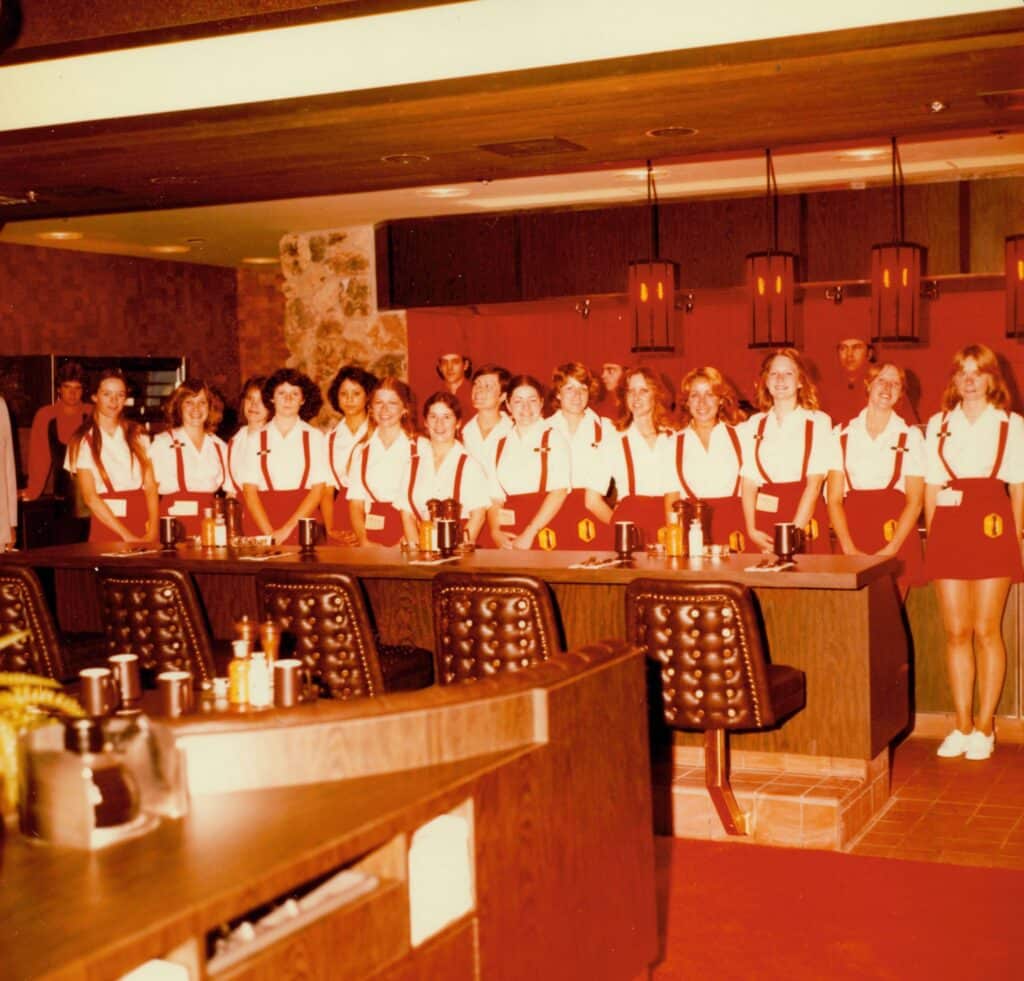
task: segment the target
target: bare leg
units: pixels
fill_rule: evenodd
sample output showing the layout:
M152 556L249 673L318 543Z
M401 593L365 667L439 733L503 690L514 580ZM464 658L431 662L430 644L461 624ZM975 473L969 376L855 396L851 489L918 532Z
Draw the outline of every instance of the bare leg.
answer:
M1006 655L1001 630L1001 622L1010 586L1010 578L993 578L971 582L974 641L977 668L978 698L977 728L987 735L992 733L995 711L1002 692L1006 667Z
M973 622L971 584L964 580L943 579L934 581L946 642L946 666L954 707L957 729L966 734L973 730L973 707L975 664L972 642Z

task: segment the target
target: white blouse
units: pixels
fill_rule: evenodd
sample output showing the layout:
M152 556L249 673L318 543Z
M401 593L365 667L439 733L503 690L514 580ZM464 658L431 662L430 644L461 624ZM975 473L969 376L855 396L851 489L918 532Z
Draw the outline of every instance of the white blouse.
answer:
M402 430L387 448L380 439L379 431L375 431L369 440L358 445L352 455L349 470L348 499L356 501L390 503L397 503L402 492L401 477L411 455L413 442Z
M502 444L500 438L494 445L494 451L487 469L489 495L493 501L504 502L508 496L538 492L541 488L542 460L546 459L546 475L545 492L570 489L570 450L565 438L550 428L545 419L535 423L525 434L514 427Z
M676 492L686 497L686 491L679 477L678 462L678 448L681 439L683 444L682 469L686 482L696 497L702 499L730 497L737 493L737 481L741 471L742 447L738 434L733 430L741 449L739 456L727 425L719 421L711 431L707 449L694 429L689 428L673 435L662 463L662 479L665 492Z
M602 444L602 453L608 470L615 481L619 501L633 494L640 496L652 496L663 495L666 491L664 479L665 460L673 445L673 434L658 433L652 448L632 422L624 433L614 429ZM627 443L632 464L633 481L631 486L626 453Z
M225 484L227 464L227 446L214 434L204 434L202 449L198 451L184 430L180 428L163 432L155 436L149 449L160 494L171 494L185 490L202 493L215 492ZM187 488L178 487L178 444L183 455Z
M864 409L844 427L837 427L833 434L830 451L829 471L843 471L844 467L841 438L845 435L847 439L845 466L853 488L857 490L876 490L888 487L895 469L900 438L905 434L906 438L900 466L900 477L894 486L900 493L905 493L905 477L923 477L925 472L924 438L918 428L909 426L901 416L893 411L885 428L875 439L868 434L866 426L867 410ZM844 493L851 489L847 484Z
M435 468L432 448L429 440L421 437L418 442L418 462L416 466L415 485L410 489L413 466L412 457L407 458L400 480L401 493L396 505L400 510L413 514L417 512L421 517L428 514L427 501L433 499L444 500L454 496L455 480L461 458L466 461L462 468L459 498L462 508L462 516L467 517L472 510L488 508L491 503L485 474L481 467L457 441L443 459L439 467Z
M570 476L572 488L592 489L602 495L607 492L611 476L602 448L603 441L616 432L608 420L600 418L591 408L586 408L575 432L570 434L567 421L562 410L556 411L548 420L552 429L562 435L570 448L571 469Z
M102 433L100 459L112 486L106 484L95 462L90 442L84 438L79 444L76 465L72 468L70 450L66 454L64 468L73 473L87 470L93 473L97 492L139 490L143 485L143 469L132 455L122 427L118 425L113 434ZM148 456L149 438L143 433L139 439Z
M824 475L828 472L832 425L830 418L825 412L798 407L786 415L781 423L773 411L756 413L739 427L743 452L742 476L760 486L766 482L761 467L772 483L789 483L801 480L805 447L805 430L808 419L812 422L811 450L806 471L807 475ZM756 438L763 419L765 423L762 439Z
M365 437L368 426L368 420L364 420L353 434L343 418L326 437L329 468L331 476L330 484L337 489L349 486L351 481L349 468L355 447Z
M264 472L265 462L274 490L312 489L316 484L324 484L330 479L327 466L325 438L321 432L303 420L297 420L287 434L282 434L272 419L259 432L246 440L244 455L239 469L243 484L253 484L262 492L269 490ZM308 433L309 467L305 483L301 482L306 467L305 438ZM262 449L264 432L267 437L267 452L265 456Z
M995 477L1006 483L1024 483L1024 419L1016 413L1008 413L989 404L972 425L959 405L948 413L946 424L949 435L943 442L943 455L958 478L990 477L996 460L1001 424L1008 420L1007 441L1001 465ZM939 435L943 413L937 413L929 420L926 437L926 464L925 479L928 484L943 486L951 480L949 472L938 455Z

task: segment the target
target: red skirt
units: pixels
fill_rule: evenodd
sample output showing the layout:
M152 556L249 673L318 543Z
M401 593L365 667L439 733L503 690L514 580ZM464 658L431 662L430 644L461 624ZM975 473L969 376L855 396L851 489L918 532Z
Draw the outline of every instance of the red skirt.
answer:
M872 490L850 490L843 502L843 506L849 531L855 545L862 552L872 554L886 546L892 537L895 525L906 502L905 494L895 489L884 488ZM900 566L896 581L903 593L911 586L920 585L925 581L923 577L922 547L919 533L916 528L907 537L897 554Z
M711 513L711 538L706 544L728 545L732 551L739 552L748 551L742 503L742 499L738 496L703 499Z
M367 522L366 533L369 543L390 547L399 546L404 536L404 529L401 518L401 512L390 503L366 501L364 521ZM379 519L383 522L381 526L372 530L368 527L369 523L379 524L378 520L370 521L372 515L374 519Z
M554 548L565 550L593 550L598 548L597 539L602 533L606 533L606 526L585 507L585 489L579 488L571 491L559 511L548 525L555 538Z
M309 492L309 489L298 488L291 490L258 491L259 497L272 528L276 529L286 523L297 510ZM246 508L242 517L244 535L260 535L264 534ZM298 544L298 530L296 525L291 534L285 542L278 542L275 544Z
M125 501L126 514L118 519L135 535L142 538L146 533L146 523L148 519L148 511L145 492L141 487L135 490L100 493L100 497L106 502ZM113 543L122 541L121 537L93 515L90 520L89 541L97 543Z
M784 482L763 484L758 490L758 496L764 495L777 497L778 505L774 511L756 509L755 520L757 529L773 538L775 524L792 521L805 487L805 481ZM827 508L823 499L819 496L810 520L804 529L805 534L804 553L815 554L829 554L829 545Z
M666 517L664 495L630 495L620 500L613 512L610 526L605 533L607 543L605 547L609 550L613 548L614 523L620 521L631 521L637 526L639 535L639 545L641 549L659 541L659 532L667 523Z
M508 524L501 523L501 530L514 538L528 525L547 497L547 492L537 492L509 495L501 506L503 512L509 512L514 516L514 520ZM535 535L530 547L548 550L569 547L560 543L553 520ZM487 534L488 544L482 547L495 547L492 537ZM485 538L482 533L480 539Z
M174 515L182 530L183 534L187 537L200 535L203 509L213 507L214 496L213 492L177 492L172 494L162 495L160 501L160 515L169 516L172 508L179 501L196 503L196 514Z
M924 575L929 582L939 579L972 580L995 578L1008 578L1015 582L1024 581L1021 552L1006 485L993 478L954 479L950 486L963 494L960 505L942 505L936 507L925 550Z

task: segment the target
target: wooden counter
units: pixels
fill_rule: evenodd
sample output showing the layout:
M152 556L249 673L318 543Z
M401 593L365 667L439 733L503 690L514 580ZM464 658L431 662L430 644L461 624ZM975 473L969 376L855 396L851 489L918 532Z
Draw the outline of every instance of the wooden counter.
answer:
M2 851L0 978L107 979L174 950L204 970L207 932L337 868L357 863L383 876L376 891L221 977L520 979L555 977L617 981L643 976L657 954L651 803L641 656L623 644L580 651L503 681L385 697L360 704L322 702L291 711L193 717L175 725L188 758L194 794L190 815L137 839L91 854L32 844L10 830ZM410 947L407 852L410 833L433 817L468 806L471 812L476 907L419 947ZM298 740L308 752L296 759Z
M741 554L720 561L656 558L638 553L629 569L575 570L567 567L585 557L584 553L482 550L446 566L416 565L397 549L320 548L312 559L303 557L295 547L268 561L307 569L342 570L360 578L370 598L380 634L385 641L434 648L430 581L439 569L481 570L535 575L549 583L556 599L568 649L625 634L625 584L640 576L694 579L723 578L752 586L760 600L773 660L797 666L807 673L807 707L777 731L735 735L734 748L871 761L912 723L907 634L891 575L894 562L867 557L799 556L796 570L779 573L747 572L757 558ZM134 556L129 561L157 565L169 564L191 572L204 599L214 632L229 637L232 621L240 612L257 613L254 572L267 564L181 548L173 555ZM89 544L39 549L10 555L8 560L29 563L42 572L54 569L61 623L67 630L99 630L98 605L91 570L100 563L118 563L119 559L101 557L104 548ZM679 734L676 741L696 744L701 737Z

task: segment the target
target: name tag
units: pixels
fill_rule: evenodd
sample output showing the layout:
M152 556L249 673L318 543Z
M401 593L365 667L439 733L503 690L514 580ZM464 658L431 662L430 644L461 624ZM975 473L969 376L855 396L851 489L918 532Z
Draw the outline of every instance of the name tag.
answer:
M961 490L953 488L943 488L939 490L936 499L936 506L953 507L959 506L962 502L963 494Z
M167 513L171 516L178 517L191 517L199 515L199 508L198 501L180 499L173 502Z
M769 513L777 513L779 509L779 500L777 496L759 492L756 497L755 507L757 511Z
M366 531L382 531L385 526L385 519L383 515L376 514L372 512L366 513L364 525Z
M104 500L113 516L119 518L123 518L127 517L128 508L126 499L114 498L108 498Z
M499 526L504 527L514 526L516 523L516 518L514 509L501 508L499 512Z

